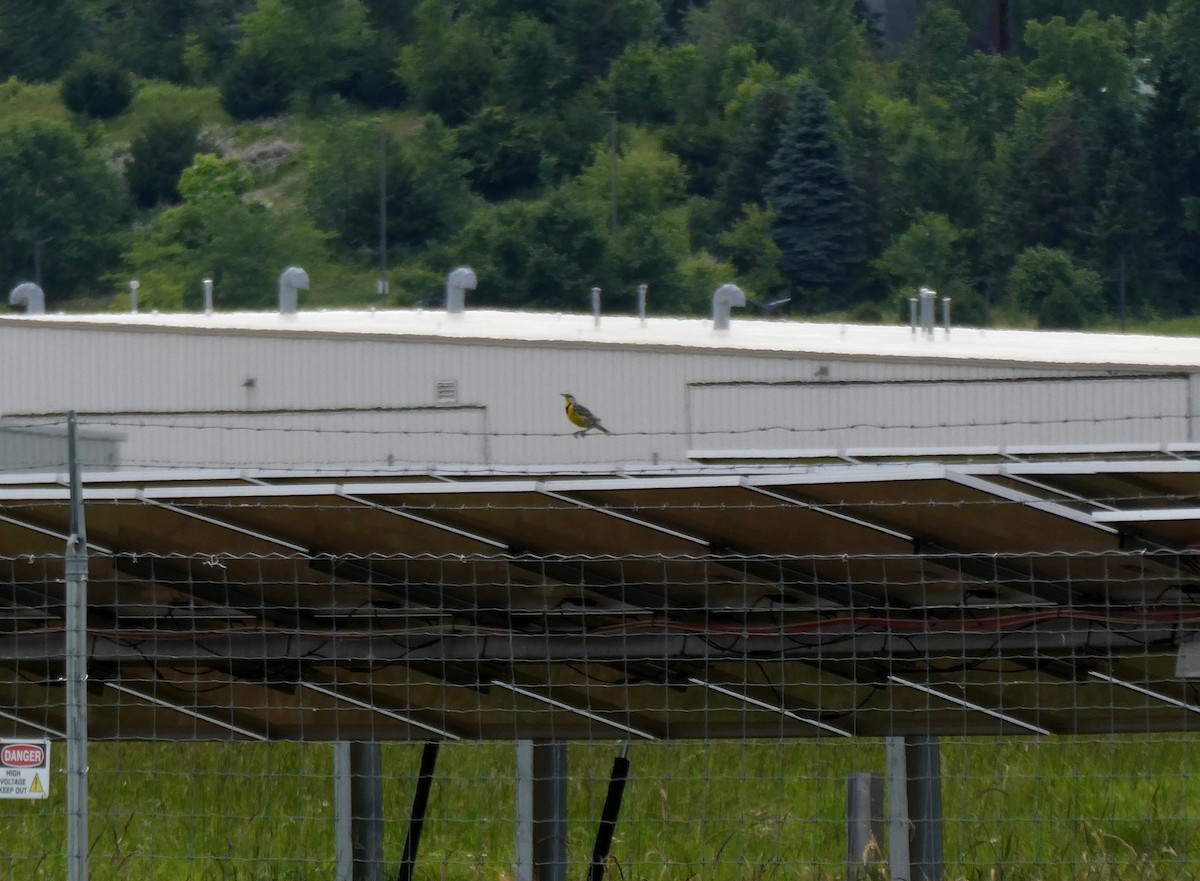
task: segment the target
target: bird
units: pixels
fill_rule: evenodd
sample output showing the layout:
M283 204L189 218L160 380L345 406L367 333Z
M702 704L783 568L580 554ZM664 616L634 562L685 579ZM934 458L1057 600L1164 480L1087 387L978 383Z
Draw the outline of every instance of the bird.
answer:
M593 414L589 409L577 401L571 393L561 393L565 400L565 410L567 418L575 425L580 427L579 431L574 432L574 437L581 437L592 429L596 429L606 434L610 433L601 423L598 417Z

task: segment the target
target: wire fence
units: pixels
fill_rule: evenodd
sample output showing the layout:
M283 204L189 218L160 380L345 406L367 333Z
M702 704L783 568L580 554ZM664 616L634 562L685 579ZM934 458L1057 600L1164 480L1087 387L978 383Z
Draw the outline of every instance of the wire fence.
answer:
M1188 567L1177 556L1137 551L1008 555L994 571L1027 573L1029 592L1014 594L1014 577L990 584L957 556L886 555L777 557L774 582L757 558L729 554L581 559L517 554L137 554L98 549L90 557L88 636L88 865L92 879L504 879L627 879L892 878L1167 879L1200 875L1200 760L1193 745L1200 695L1191 679L1191 634L1200 618ZM63 555L32 553L0 559L0 737L19 747L50 745L43 767L18 749L0 770L28 797L0 799L0 879L65 878L67 863ZM850 564L876 571L880 591L818 595L797 589L796 572L827 573ZM896 743L921 749L926 771L896 766ZM864 806L850 795L862 775L880 775ZM614 805L613 772L627 760L627 782ZM22 512L27 526L49 516L35 504ZM1055 602L1044 595L1048 583L1073 591ZM595 857L607 826L612 844Z
M1194 741L1187 734L1089 737L942 738L944 878L1179 878L1196 876L1200 815ZM265 743L93 742L91 749L91 878L99 879L335 879L336 823L332 745L291 741ZM607 867L612 878L845 878L846 874L846 778L851 772L884 770L884 745L871 738L842 742L782 741L700 741L638 745L629 749L630 773ZM415 874L416 878L513 879L519 852L515 745L503 741L443 745L432 787ZM0 860L0 877L15 879L65 878L63 769L56 753L48 800L0 802L7 844ZM568 747L566 878L586 879L613 763L621 743L572 743ZM421 753L420 745L388 743L383 746L383 878L398 876ZM888 877L887 861L873 867L877 877Z

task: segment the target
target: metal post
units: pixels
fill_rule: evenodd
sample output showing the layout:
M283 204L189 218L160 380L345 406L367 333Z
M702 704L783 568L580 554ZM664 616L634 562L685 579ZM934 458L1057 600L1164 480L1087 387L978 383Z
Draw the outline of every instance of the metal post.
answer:
M910 852L912 875L912 881L942 881L944 869L943 857L940 757L940 740L936 735L906 738L907 794L909 811L912 827Z
M351 774L351 744L347 741L337 741L332 744L333 750L334 818L335 830L335 881L353 881L353 820Z
M883 776L876 773L852 772L847 776L847 881L855 881L859 878L868 876L867 867L880 862L883 831Z
M909 852L909 823L907 789L907 776L905 756L905 742L903 737L886 737L885 741L888 830L887 852L888 876L891 881L909 881L912 877Z
M564 740L534 743L533 841L535 869L538 881L566 881L567 857L567 744Z
M534 743L529 740L518 740L516 746L516 781L517 785L516 826L516 842L515 881L534 881L533 840L533 761Z
M65 556L66 599L65 620L67 778L67 847L68 881L88 881L88 841L87 676L87 544L82 501L82 486L78 449L76 412L68 413L68 460L71 506L70 529Z
M353 859L352 881L383 881L383 817L381 745L376 741L350 743L351 832Z
M410 814L409 826L404 845L397 881L412 881L424 822L427 811L428 800L440 744L434 741L424 743L417 784Z
M611 849L612 840L622 801L630 765L627 755L629 744L627 740L623 745L619 756L614 760L608 788L594 845L588 881L604 881L606 863Z
M567 857L566 849L567 831L567 744L563 741L549 741L545 742L519 741L517 754L518 764L518 814L517 881L566 881Z

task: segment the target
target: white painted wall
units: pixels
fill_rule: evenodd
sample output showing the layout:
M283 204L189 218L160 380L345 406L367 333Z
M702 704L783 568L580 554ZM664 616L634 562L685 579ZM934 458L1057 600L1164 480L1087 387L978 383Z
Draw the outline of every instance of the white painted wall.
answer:
M82 425L124 437L118 458L124 467L379 467L581 465L612 467L686 462L694 451L1023 444L1138 443L1194 440L1192 407L1200 361L1197 341L1137 344L1137 338L960 330L927 338L904 327L868 328L736 320L729 336L715 337L708 323L607 318L597 331L589 317L476 313L457 323L441 313L374 315L295 316L171 316L0 318L0 427L55 429L68 409L80 411ZM576 438L563 413L561 392L571 392L599 415L612 434Z

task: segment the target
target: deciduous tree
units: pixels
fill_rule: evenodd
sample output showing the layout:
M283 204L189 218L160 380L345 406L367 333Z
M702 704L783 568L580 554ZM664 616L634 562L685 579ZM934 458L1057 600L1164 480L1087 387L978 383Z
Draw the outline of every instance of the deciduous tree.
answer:
M7 207L0 213L0 275L11 283L32 279L34 249L41 246L43 282L48 303L93 292L100 279L116 264L127 207L120 180L74 130L65 124L39 121L24 125L0 127L0 203Z

